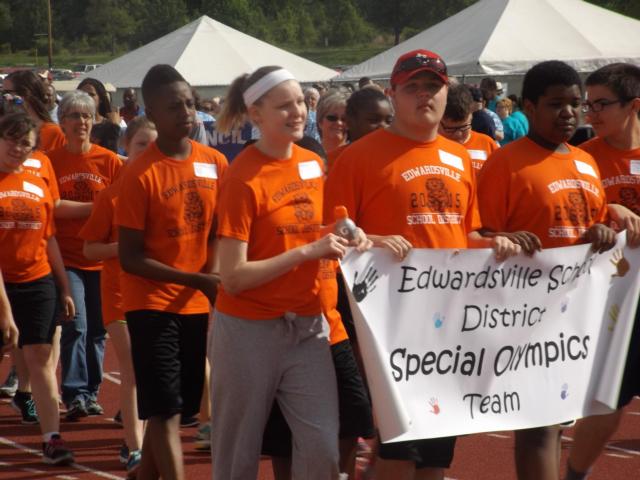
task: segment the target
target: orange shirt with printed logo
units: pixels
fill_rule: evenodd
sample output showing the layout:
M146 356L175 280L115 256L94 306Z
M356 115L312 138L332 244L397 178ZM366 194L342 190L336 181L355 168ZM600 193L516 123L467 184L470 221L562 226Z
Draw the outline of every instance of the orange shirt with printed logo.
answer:
M325 223L332 223L334 206L344 205L358 226L369 234L382 235L402 235L417 248L466 248L468 244L467 234L481 227L475 189L475 176L468 153L462 145L439 136L433 142L420 143L379 128L352 144L338 159L327 179L324 210Z
M115 205L120 192L120 187L122 183L121 176L114 183L99 193L95 199L91 214L80 231L78 236L85 241L92 242L112 243L117 241L117 228L114 222ZM122 305L122 297L120 285L120 279L121 271L119 259L115 257L103 260L103 268L101 272L101 301L103 324L107 325L115 321L125 319Z
M55 204L60 199L60 196L54 170L50 160L48 156L39 150L34 150L23 164L23 170L43 179L43 180L49 189Z
M66 143L66 138L61 128L56 124L52 122L46 122L41 125L39 132L38 145L38 149L43 151L47 155L54 150L64 146Z
M578 147L593 156L599 168L602 182L608 203L614 203L622 205L631 210L636 214L640 216L640 149L620 150L609 145L604 139L597 137L583 144Z
M322 218L323 175L322 160L314 153L293 144L291 157L287 159L274 159L263 154L252 144L242 151L233 162L221 187L218 236L233 238L248 243L247 260L252 261L267 259L294 248L313 242L319 238ZM237 295L231 295L221 288L216 301L216 309L229 315L254 320L277 318L288 312L304 315L318 315L321 311L319 296L319 260L304 262L286 273L258 287L244 291Z
M596 163L591 155L568 144L569 153L554 153L523 137L497 150L486 162L478 177L478 196L483 226L493 231L515 232L523 230L532 232L540 238L543 248L559 247L583 243L582 236L590 226L606 220L606 200Z
M17 173L0 173L0 268L5 281L11 283L20 283L31 282L49 274L51 270L47 255L47 240L54 234L53 217L53 201L44 181L25 171Z
M123 163L115 153L92 143L90 150L83 154L75 154L70 152L64 147L52 151L49 155L56 173L58 186L61 199L87 203L93 202L97 194L113 183ZM58 241L65 266L86 270L101 270L102 262L89 261L83 254L83 240L77 235L87 219L56 219L56 237Z
M191 155L182 161L165 156L154 142L124 171L120 188L123 193L116 203L115 224L121 227L143 231L145 255L166 265L187 272L202 272L206 265L208 254L208 242L218 207L219 180L224 176L228 164L224 155L213 149L191 141ZM157 281L123 272L120 278L124 312L149 309L181 314L199 314L209 312L210 306L207 297L200 291L181 285Z
M476 173L481 169L484 163L494 151L501 147L489 136L472 130L469 138L463 145L467 150L471 158L473 167L476 171Z

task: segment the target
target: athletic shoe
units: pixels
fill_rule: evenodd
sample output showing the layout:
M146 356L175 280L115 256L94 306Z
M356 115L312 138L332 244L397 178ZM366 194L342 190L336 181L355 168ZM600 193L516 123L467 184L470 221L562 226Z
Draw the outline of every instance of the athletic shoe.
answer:
M126 463L127 479L135 479L137 475L137 471L139 470L141 463L141 450L135 450L130 453L128 460Z
M11 403L12 408L21 414L22 418L22 424L30 425L39 423L35 405L31 393L28 393L17 391L12 400Z
M194 416L187 417L181 416L181 421L180 423L181 427L193 427L199 425L199 423L198 419Z
M210 423L208 422L203 424L198 428L195 438L194 444L196 450L202 451L206 451L210 450L211 444L211 430Z
M58 434L52 436L51 440L48 442L43 442L43 462L52 465L68 465L74 462L74 457L72 451L66 447L65 443Z
M114 423L121 425L123 424L121 410L118 410L118 411L114 417L113 418Z
M82 417L88 416L88 412L85 405L84 401L79 398L75 398L68 407L66 412L65 418L70 421L74 421Z
M104 410L102 406L98 404L96 400L92 399L90 399L85 402L85 408L88 414L88 415L93 416L103 415L104 414Z
M8 375L4 383L0 387L0 397L5 398L12 398L15 394L18 389L18 379L15 367L14 365L10 370Z
M121 464L125 465L128 463L129 457L129 449L125 442L123 443L119 451L119 460Z

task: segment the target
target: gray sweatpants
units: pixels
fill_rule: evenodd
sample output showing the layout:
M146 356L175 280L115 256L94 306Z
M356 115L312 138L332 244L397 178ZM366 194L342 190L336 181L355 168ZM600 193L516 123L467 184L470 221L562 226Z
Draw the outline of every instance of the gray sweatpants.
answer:
M263 432L275 397L292 432L293 441L292 464L292 480L332 480L338 478L338 432L339 428L336 380L328 339L328 327L322 316L298 317L291 313L277 319L256 321L237 318L216 311L209 339L209 358L211 365L212 441L213 479L218 480L255 480L257 476Z

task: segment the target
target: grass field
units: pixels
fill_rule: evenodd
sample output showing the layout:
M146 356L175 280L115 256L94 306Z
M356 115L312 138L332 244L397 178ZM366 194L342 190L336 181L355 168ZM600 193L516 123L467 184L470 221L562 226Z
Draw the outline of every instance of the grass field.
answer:
M359 63L387 49L391 45L360 45L358 46L298 49L290 47L284 47L289 51L317 63L330 67L343 67ZM59 54L54 54L53 63L54 68L71 68L77 64L103 64L127 52L123 50L114 56L109 52L90 54L75 54L67 52ZM27 52L20 52L12 54L0 53L0 67L17 66L24 66L47 67L48 63L46 48L39 48L37 58L34 50Z

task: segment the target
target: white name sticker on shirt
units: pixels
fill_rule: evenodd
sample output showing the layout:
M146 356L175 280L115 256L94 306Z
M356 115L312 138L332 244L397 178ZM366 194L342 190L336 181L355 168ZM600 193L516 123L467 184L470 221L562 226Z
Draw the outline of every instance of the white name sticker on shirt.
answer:
M23 190L26 192L32 193L42 198L44 197L44 193L42 189L36 185L33 184L25 181L23 181Z
M38 169L42 167L42 163L39 159L29 158L23 164L23 166L27 167L36 168Z
M322 176L322 170L320 166L316 160L312 160L310 161L302 162L298 164L298 168L300 177L303 180L318 178Z
M439 156L442 163L456 168L464 172L464 167L463 163L462 158L442 150L439 150Z
M217 164L212 164L206 163L194 162L194 172L197 177L214 179L218 179L217 170Z
M468 150L468 152L471 158L475 160L486 160L487 158L487 152L483 150Z
M630 174L633 175L640 175L640 160L630 160Z
M587 163L578 160L574 160L575 165L579 173L589 175L595 178L598 178L598 175L592 166Z

